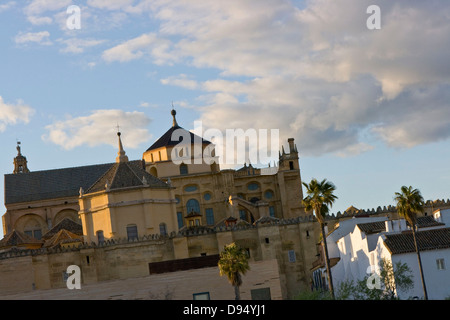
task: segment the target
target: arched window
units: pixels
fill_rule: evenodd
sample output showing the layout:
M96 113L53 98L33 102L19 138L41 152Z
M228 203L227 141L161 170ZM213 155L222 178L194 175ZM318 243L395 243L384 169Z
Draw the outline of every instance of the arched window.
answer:
M156 167L151 167L150 172L150 174L156 177L158 177L158 175Z
M180 175L184 175L188 174L188 167L187 165L183 163L183 164L180 165Z
M39 240L42 238L42 231L41 227L39 223L36 219L32 218L28 220L24 227L24 233L29 236Z
M189 199L186 204L187 214L191 213L193 211L197 213L200 213L200 207L199 202L195 199Z
M265 198L268 199L272 199L274 195L273 191L271 190L267 190L264 194Z

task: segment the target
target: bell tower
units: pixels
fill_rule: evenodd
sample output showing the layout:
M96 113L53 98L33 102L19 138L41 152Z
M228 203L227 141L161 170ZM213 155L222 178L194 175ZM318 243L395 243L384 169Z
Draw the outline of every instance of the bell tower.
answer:
M282 145L282 150L279 154L279 167L277 175L278 177L278 183L283 204L283 214L285 218L291 218L305 215L305 211L302 202L303 198L302 183L300 171L298 151L293 138L288 138L289 150L287 153Z
M28 173L30 172L27 166L27 159L21 153L21 148L20 146L21 142L19 141L17 141L17 146L16 148L18 152L17 156L14 159L14 169L13 173L16 174L24 173Z
M300 170L299 166L299 162L298 151L296 146L294 143L294 138L290 138L288 139L289 149L289 153L285 153L284 146L282 146L282 152L279 152L279 170Z

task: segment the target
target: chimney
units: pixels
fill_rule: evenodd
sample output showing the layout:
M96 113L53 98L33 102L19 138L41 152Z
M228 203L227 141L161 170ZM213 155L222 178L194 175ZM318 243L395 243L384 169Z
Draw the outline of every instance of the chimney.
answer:
M392 221L390 220L386 220L385 223L385 228L387 233L393 232L393 228L394 230L392 223Z
M400 230L398 231L406 231L407 229L406 220L404 219L400 219L399 222L399 228Z

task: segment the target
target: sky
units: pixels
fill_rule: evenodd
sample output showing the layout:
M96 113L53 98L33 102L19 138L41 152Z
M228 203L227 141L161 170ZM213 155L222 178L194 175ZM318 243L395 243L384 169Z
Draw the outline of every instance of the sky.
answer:
M352 205L363 210L393 204L394 193L404 184L420 189L425 199L449 199L450 117L450 2L446 0L305 0L232 0L222 1L200 0L30 0L26 1L0 0L0 169L3 174L12 173L17 141L21 142L22 154L27 157L29 170L33 171L114 162L117 152L117 125L119 125L125 150L130 159L140 159L144 151L172 125L170 110L174 106L179 124L189 130L194 129L194 121L201 121L203 130L252 129L278 130L280 143L288 150L287 139L293 136L299 152L302 180L308 182L313 178L329 180L335 184L338 198L330 212L343 211ZM379 6L379 17L366 10L370 5ZM368 21L380 21L379 29L368 28ZM0 208L5 212L2 198Z

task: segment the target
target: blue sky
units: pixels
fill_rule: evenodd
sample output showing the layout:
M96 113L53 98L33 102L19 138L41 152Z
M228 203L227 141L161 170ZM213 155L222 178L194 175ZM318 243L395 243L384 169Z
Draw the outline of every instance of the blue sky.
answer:
M393 195L403 185L411 185L421 190L425 199L447 199L449 195L450 172L448 168L450 127L450 4L447 0L411 1L320 0L300 1L268 0L229 1L147 0L34 0L24 1L0 0L0 142L2 149L0 168L3 174L12 173L16 142L20 140L31 171L113 162L117 153L116 124L120 124L125 149L130 158L137 159L171 124L170 109L173 101L180 125L193 130L195 120L201 120L205 128L279 129L281 142L287 147L287 138L294 137L300 154L301 175L304 181L326 178L336 184L338 198L331 211L343 211L351 205L364 209L393 204ZM373 3L381 8L381 30L368 30L366 8ZM81 29L69 30L65 21L71 16L65 12L71 4L80 7Z

